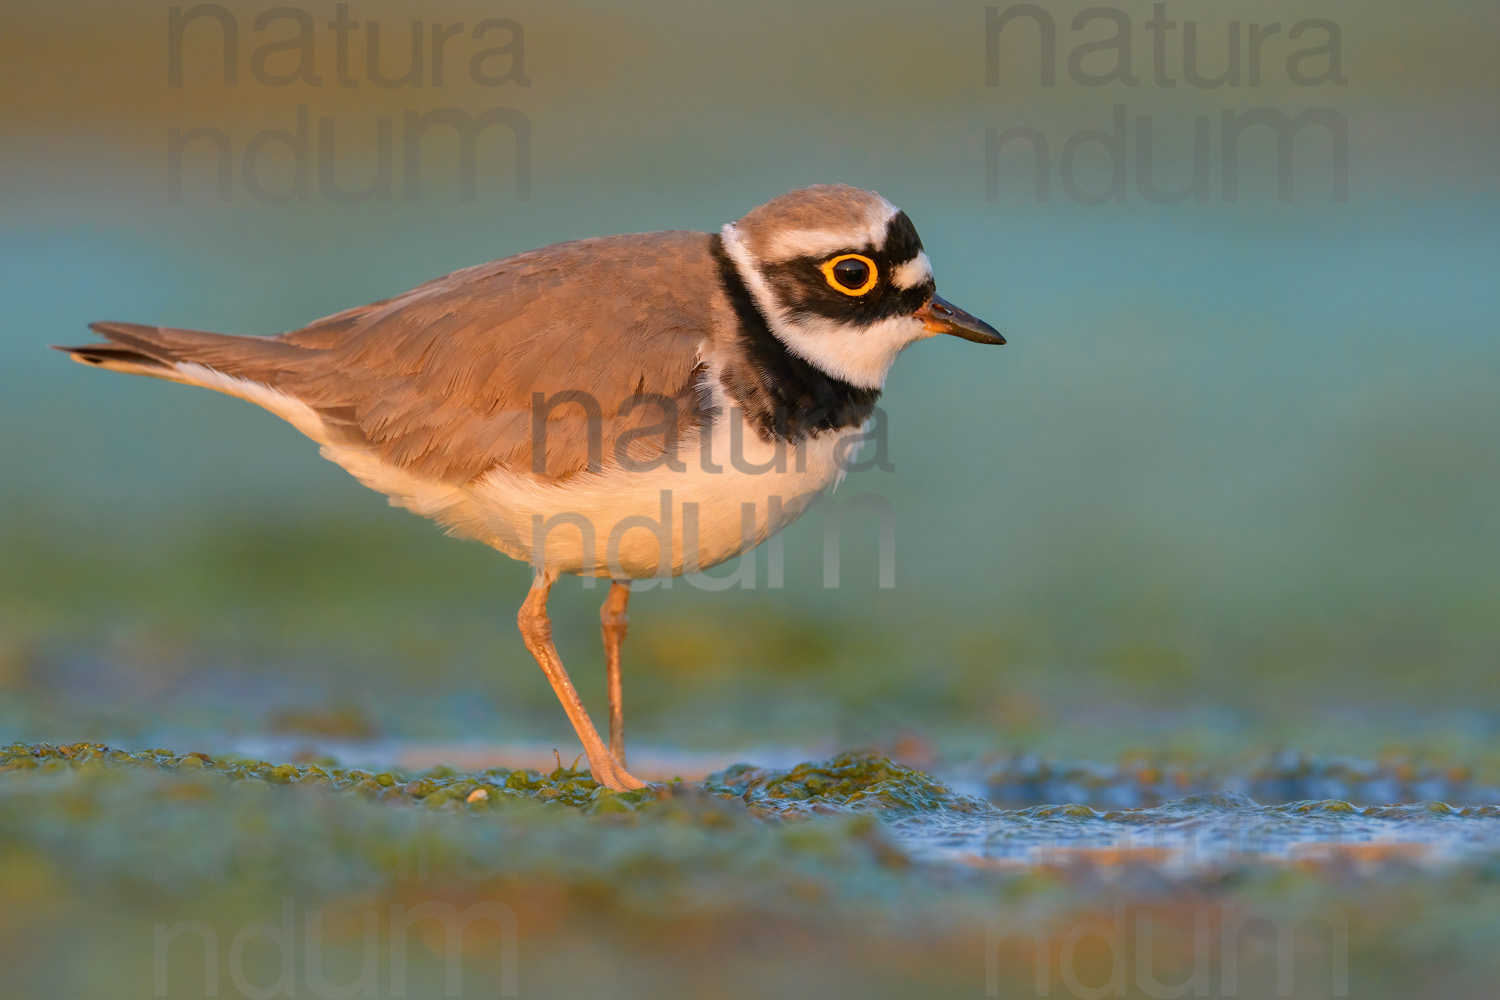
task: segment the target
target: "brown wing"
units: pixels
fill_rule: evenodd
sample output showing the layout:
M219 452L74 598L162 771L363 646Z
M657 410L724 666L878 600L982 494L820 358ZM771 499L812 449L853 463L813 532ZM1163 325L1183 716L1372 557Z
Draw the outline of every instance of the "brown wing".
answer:
M257 338L112 322L91 325L112 343L65 348L79 361L111 369L200 384L177 366L192 363L287 392L317 410L334 439L367 444L386 461L426 478L463 483L497 466L558 478L621 460L646 462L671 448L706 415L697 388L699 345L734 322L711 256L708 233L663 232L560 244L453 273L388 300L340 313L278 338Z
M549 247L450 274L390 300L337 314L277 339L306 351L276 379L277 387L312 405L333 427L374 447L383 459L421 476L452 482L468 481L496 465L558 478L615 461L623 451L637 462L658 454L703 417L695 385L698 350L725 309L704 233L669 232L588 240Z

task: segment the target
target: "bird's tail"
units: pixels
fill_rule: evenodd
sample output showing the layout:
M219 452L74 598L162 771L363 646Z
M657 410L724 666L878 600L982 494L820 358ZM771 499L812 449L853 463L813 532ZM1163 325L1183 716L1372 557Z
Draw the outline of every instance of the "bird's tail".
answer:
M110 342L76 347L57 347L80 363L109 370L148 376L210 389L255 403L285 419L311 438L325 444L334 436L350 437L348 429L331 430L326 415L313 409L282 383L285 376L293 376L323 351L300 346L279 338L249 337L117 322L90 323L90 329Z
M89 328L110 342L72 347L56 347L81 363L104 369L220 388L202 377L205 371L274 387L280 375L309 354L307 350L274 338L249 337L118 322L96 322Z

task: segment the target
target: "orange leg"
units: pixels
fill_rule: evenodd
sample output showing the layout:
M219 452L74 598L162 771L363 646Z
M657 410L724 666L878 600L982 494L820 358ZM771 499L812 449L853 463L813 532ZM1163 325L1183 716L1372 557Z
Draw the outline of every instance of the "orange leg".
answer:
M545 673L583 745L594 781L619 791L643 787L644 783L630 775L604 744L591 721L556 651L552 638L552 625L546 611L546 601L557 575L545 572L538 575L518 615L518 624L525 644Z
M613 581L609 592L601 608L601 622L605 651L609 701L609 748L622 767L626 765L623 725L623 693L620 658L621 647L628 631L628 618L627 611L630 594L629 581Z

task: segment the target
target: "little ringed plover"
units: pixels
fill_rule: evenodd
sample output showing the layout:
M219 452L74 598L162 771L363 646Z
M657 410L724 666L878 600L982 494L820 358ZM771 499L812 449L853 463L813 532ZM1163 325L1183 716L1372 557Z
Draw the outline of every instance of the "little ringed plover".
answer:
M534 567L534 582L517 618L525 644L543 669L583 744L594 779L616 790L642 786L625 768L620 660L631 580L705 570L746 550L788 524L840 480L851 456L847 438L865 428L897 354L913 342L946 333L986 345L1006 342L994 328L937 296L930 262L910 218L877 194L845 185L819 185L784 194L713 233L675 231L585 239L538 249L450 274L383 301L342 312L278 337L258 338L116 322L91 324L106 343L61 349L83 364L208 388L248 400L289 421L361 482L462 537L476 539ZM546 602L552 585L564 572L612 580L601 614L610 704L609 745L601 741L553 646Z

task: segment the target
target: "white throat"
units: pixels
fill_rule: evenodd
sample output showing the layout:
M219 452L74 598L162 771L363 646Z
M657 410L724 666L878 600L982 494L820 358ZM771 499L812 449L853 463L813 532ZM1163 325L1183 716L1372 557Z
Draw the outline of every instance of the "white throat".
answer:
M792 353L813 365L826 374L861 388L883 388L888 373L900 351L913 342L930 336L919 319L906 316L894 317L866 326L852 326L824 317L793 318L777 299L758 270L735 224L727 223L721 231L724 247L774 335Z

